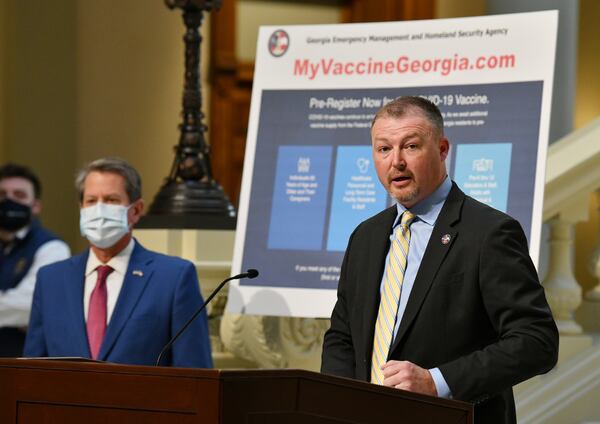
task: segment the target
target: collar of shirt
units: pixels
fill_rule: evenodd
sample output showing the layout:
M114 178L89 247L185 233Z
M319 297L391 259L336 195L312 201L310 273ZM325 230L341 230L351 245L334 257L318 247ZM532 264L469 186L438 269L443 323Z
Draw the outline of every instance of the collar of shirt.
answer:
M28 225L18 230L15 234L15 240L20 240L24 239L30 230L30 225Z
M116 272L123 276L126 274L130 258L135 245L133 237L125 248L105 264L103 263L97 258L92 249L90 249L86 266L85 277L87 278L91 273L95 272L98 267L102 265L110 265L114 270Z
M419 220L424 222L433 227L445 201L451 189L452 185L451 179L447 176L446 177L440 186L429 196L417 204L413 206L410 210ZM397 215L392 228L399 224L403 212L408 209L398 202L396 205L397 207Z
M2 252L6 255L10 254L10 253L17 243L25 238L30 230L32 226L28 225L14 233L14 236L12 240L0 244L2 248Z

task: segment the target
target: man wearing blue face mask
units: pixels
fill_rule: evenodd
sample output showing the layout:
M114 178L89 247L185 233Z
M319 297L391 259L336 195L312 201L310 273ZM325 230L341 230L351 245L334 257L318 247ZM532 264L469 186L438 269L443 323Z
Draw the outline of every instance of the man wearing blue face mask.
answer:
M25 338L25 330L28 324L37 271L43 266L70 257L69 247L61 240L42 226L37 218L41 211L41 184L37 176L27 167L12 163L8 163L0 167L0 357L16 357L22 355Z
M118 363L145 365L153 365L162 348L202 304L195 268L191 262L146 250L132 236L132 229L142 216L144 205L141 195L141 181L138 172L121 158L103 158L90 163L79 172L76 182L80 198L80 231L90 244L90 248L82 254L41 269L38 274L25 350L25 356L77 356ZM183 367L211 367L212 363L206 314L195 321L174 345L162 364Z

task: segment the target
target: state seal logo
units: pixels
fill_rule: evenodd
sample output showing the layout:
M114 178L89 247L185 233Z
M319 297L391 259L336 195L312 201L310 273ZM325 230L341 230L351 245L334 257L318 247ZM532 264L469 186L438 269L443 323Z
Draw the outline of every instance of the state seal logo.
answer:
M268 48L271 55L275 57L280 57L284 55L288 50L290 41L289 36L286 31L282 30L275 30L269 39Z

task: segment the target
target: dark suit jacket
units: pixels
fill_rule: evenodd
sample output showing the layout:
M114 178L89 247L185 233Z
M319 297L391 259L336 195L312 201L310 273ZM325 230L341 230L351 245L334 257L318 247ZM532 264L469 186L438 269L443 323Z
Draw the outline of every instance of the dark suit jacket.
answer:
M558 347L558 332L528 252L526 237L516 220L467 196L454 184L437 220L417 274L397 336L390 351L389 359L407 360L427 369L439 367L455 399L475 402L475 421L481 423L514 423L515 419L512 386L537 374L547 372L556 364ZM398 210L394 206L361 223L351 236L342 267L338 291L338 299L332 314L331 327L325 335L322 363L322 372L366 381L370 379L371 358L374 329L379 303L379 289L389 245L389 235ZM443 244L441 240L447 233L451 238L449 244Z
M189 261L148 251L136 242L128 267L127 273L101 347L98 360L120 363L144 365L153 365L163 347L202 304L195 268ZM49 357L65 356L90 357L83 306L84 276L89 250L82 254L41 268L38 273L24 355L34 357ZM205 313L199 317L174 344L171 352L160 364L184 367L212 367L211 352Z

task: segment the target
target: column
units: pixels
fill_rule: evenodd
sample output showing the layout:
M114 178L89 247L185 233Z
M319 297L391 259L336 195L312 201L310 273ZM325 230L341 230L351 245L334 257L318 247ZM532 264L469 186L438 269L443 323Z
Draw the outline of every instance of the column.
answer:
M574 312L582 302L582 290L575 278L573 270L572 250L574 230L574 222L569 222L564 213L549 221L550 229L550 254L548 274L543 283L549 303L561 335L574 335L582 333L582 328L574 321Z

